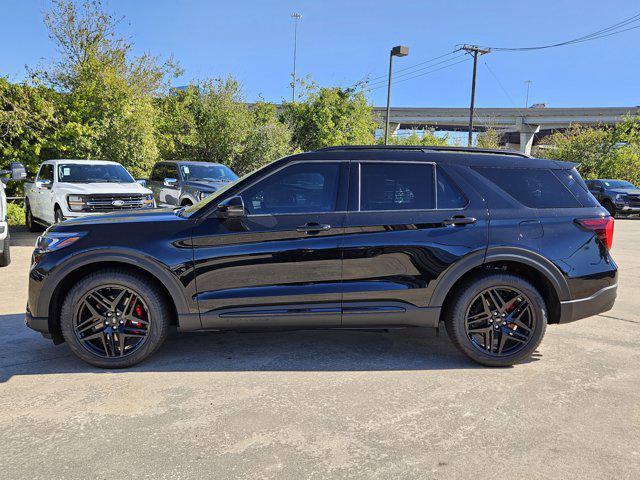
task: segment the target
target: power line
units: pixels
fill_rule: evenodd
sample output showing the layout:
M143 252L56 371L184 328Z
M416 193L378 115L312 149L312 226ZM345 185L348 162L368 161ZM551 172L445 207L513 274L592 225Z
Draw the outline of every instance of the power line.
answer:
M424 65L448 56L453 55L457 51L452 51L438 56L418 63L407 67L405 67L397 70L396 72L401 72L411 70L419 66ZM379 75L381 76L374 77L367 79L368 82L373 83L379 83L374 81L378 79L386 79L388 75ZM423 68L428 68L427 66Z
M445 65L436 69L419 74L393 82L393 84L400 83L430 74L453 66L471 60L471 58L467 58L451 64ZM366 90L374 90L387 87L385 85L382 85L371 88L365 87Z
M403 78L415 74L420 71L430 69L438 65L445 64L448 62L467 56L463 54L433 64L426 67L423 67L410 72L398 75L394 75L394 78ZM380 84L386 85L387 80L382 80L384 81L380 81L368 83L368 86L372 87L376 87Z
M621 28L632 24L640 20L640 12L615 24L614 24L597 31L569 40L557 43L545 45L528 47L488 47L492 50L497 51L508 51L515 52L539 50L552 48L591 41L603 38L621 33L638 28L640 28L640 25L622 29Z

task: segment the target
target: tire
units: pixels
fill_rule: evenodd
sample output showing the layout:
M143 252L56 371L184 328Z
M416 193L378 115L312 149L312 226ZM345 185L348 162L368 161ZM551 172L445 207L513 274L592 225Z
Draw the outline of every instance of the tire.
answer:
M457 289L445 312L445 324L448 335L457 348L468 357L476 362L486 366L499 367L510 366L529 358L539 345L545 333L547 322L546 305L541 295L533 285L521 277L511 274L488 272L471 278ZM515 297L507 298L504 303L506 316L502 316L499 309L495 309L487 292L498 291L500 298L513 292ZM527 302L528 306L520 308L523 300ZM519 322L521 326L511 322ZM503 335L505 339L501 346ZM487 300L486 307L483 300ZM497 303L504 299L499 298Z
M25 223L29 231L33 233L42 231L43 227L35 221L31 211L30 205L26 202L25 217Z
M3 246L2 253L0 253L0 267L5 267L9 265L11 261L10 252L10 237L8 233L6 237L3 241Z
M61 312L61 330L64 338L72 351L77 357L94 366L102 368L126 368L138 364L153 354L163 343L167 335L170 322L170 310L166 300L160 289L145 277L121 269L106 269L86 276L73 286L65 298ZM148 324L135 327L127 321L117 329L128 334L133 333L138 329L146 329L146 336L124 335L125 342L140 339L140 344L134 348L130 343L131 351L119 350L119 341L120 333L111 330L115 335L107 333L111 327L104 327L106 320L115 320L115 315L106 316L110 311L121 309L117 307L99 312L97 325L89 329L87 334L76 334L75 327L83 320L80 316L85 309L84 302L93 291L108 292L111 288L116 292L120 289L126 289L135 295L128 299L135 298L135 304L131 308L131 313L141 305L146 313L146 321L140 317L135 319ZM132 318L126 315L127 294L119 305L124 306L121 318ZM98 336L96 340L87 341L86 336ZM94 324L93 315L84 325ZM108 344L109 338L116 338L112 342ZM84 342L78 335L85 335ZM99 351L104 348L106 356ZM127 340L127 336L134 337Z
M54 223L56 224L60 223L65 220L65 219L61 210L59 207L56 207L54 211Z
M615 205L609 200L605 200L602 205L609 213L612 217L616 218L617 214Z

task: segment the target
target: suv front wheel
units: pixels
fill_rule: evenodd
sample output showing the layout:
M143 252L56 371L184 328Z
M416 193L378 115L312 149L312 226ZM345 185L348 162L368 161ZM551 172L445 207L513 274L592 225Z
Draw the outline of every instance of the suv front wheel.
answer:
M145 278L125 270L109 269L91 274L79 281L69 292L63 304L61 312L61 328L64 338L75 355L94 366L105 368L124 368L137 364L154 353L166 338L170 321L170 315L166 300L159 288Z
M547 322L547 313L545 303L541 295L533 285L521 277L511 274L490 272L475 277L458 288L451 303L448 305L445 320L446 330L453 343L467 356L478 363L488 366L509 366L529 358L539 345L544 335Z

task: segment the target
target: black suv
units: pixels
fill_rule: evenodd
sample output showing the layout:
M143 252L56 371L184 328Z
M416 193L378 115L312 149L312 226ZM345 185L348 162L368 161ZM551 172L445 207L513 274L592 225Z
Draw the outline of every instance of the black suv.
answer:
M624 180L602 179L596 180L587 180L586 183L590 191L612 216L640 213L640 189L631 183Z
M26 324L58 343L66 340L74 354L96 366L112 368L132 366L152 354L163 343L171 324L182 331L329 328L360 328L437 327L443 321L451 340L468 357L487 366L505 366L524 360L538 347L548 323L566 323L611 309L616 296L617 268L609 253L614 221L588 190L573 164L532 158L512 152L430 147L366 147L329 148L287 157L270 164L188 208L112 214L63 222L50 228L36 243L31 269Z
M157 205L166 207L177 206L191 206L238 178L236 174L224 164L196 161L162 161L154 164L147 186L153 192Z

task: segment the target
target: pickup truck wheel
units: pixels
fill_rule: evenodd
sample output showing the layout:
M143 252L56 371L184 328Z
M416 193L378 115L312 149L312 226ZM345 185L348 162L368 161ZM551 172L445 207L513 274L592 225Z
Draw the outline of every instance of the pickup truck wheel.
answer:
M609 213L612 217L616 218L616 208L614 204L609 200L605 200L602 205Z
M25 222L27 227L30 232L38 232L43 230L42 226L35 221L29 204L27 202L25 213Z
M3 246L2 253L0 253L0 267L5 267L9 265L11 261L10 254L10 237L8 233L7 235L3 241Z
M56 224L59 223L60 223L65 220L65 219L62 212L60 208L56 208L54 212L54 219Z
M453 343L467 356L478 363L488 366L509 366L529 358L539 345L545 333L547 321L546 303L534 286L521 277L509 274L491 272L473 278L458 288L451 303L447 307L445 318L446 330Z
M158 288L146 278L123 270L109 269L91 274L79 281L70 291L64 301L61 312L61 331L72 352L81 359L92 365L103 368L124 368L132 366L142 361L154 353L164 341L167 335L170 318L169 310L166 300Z

